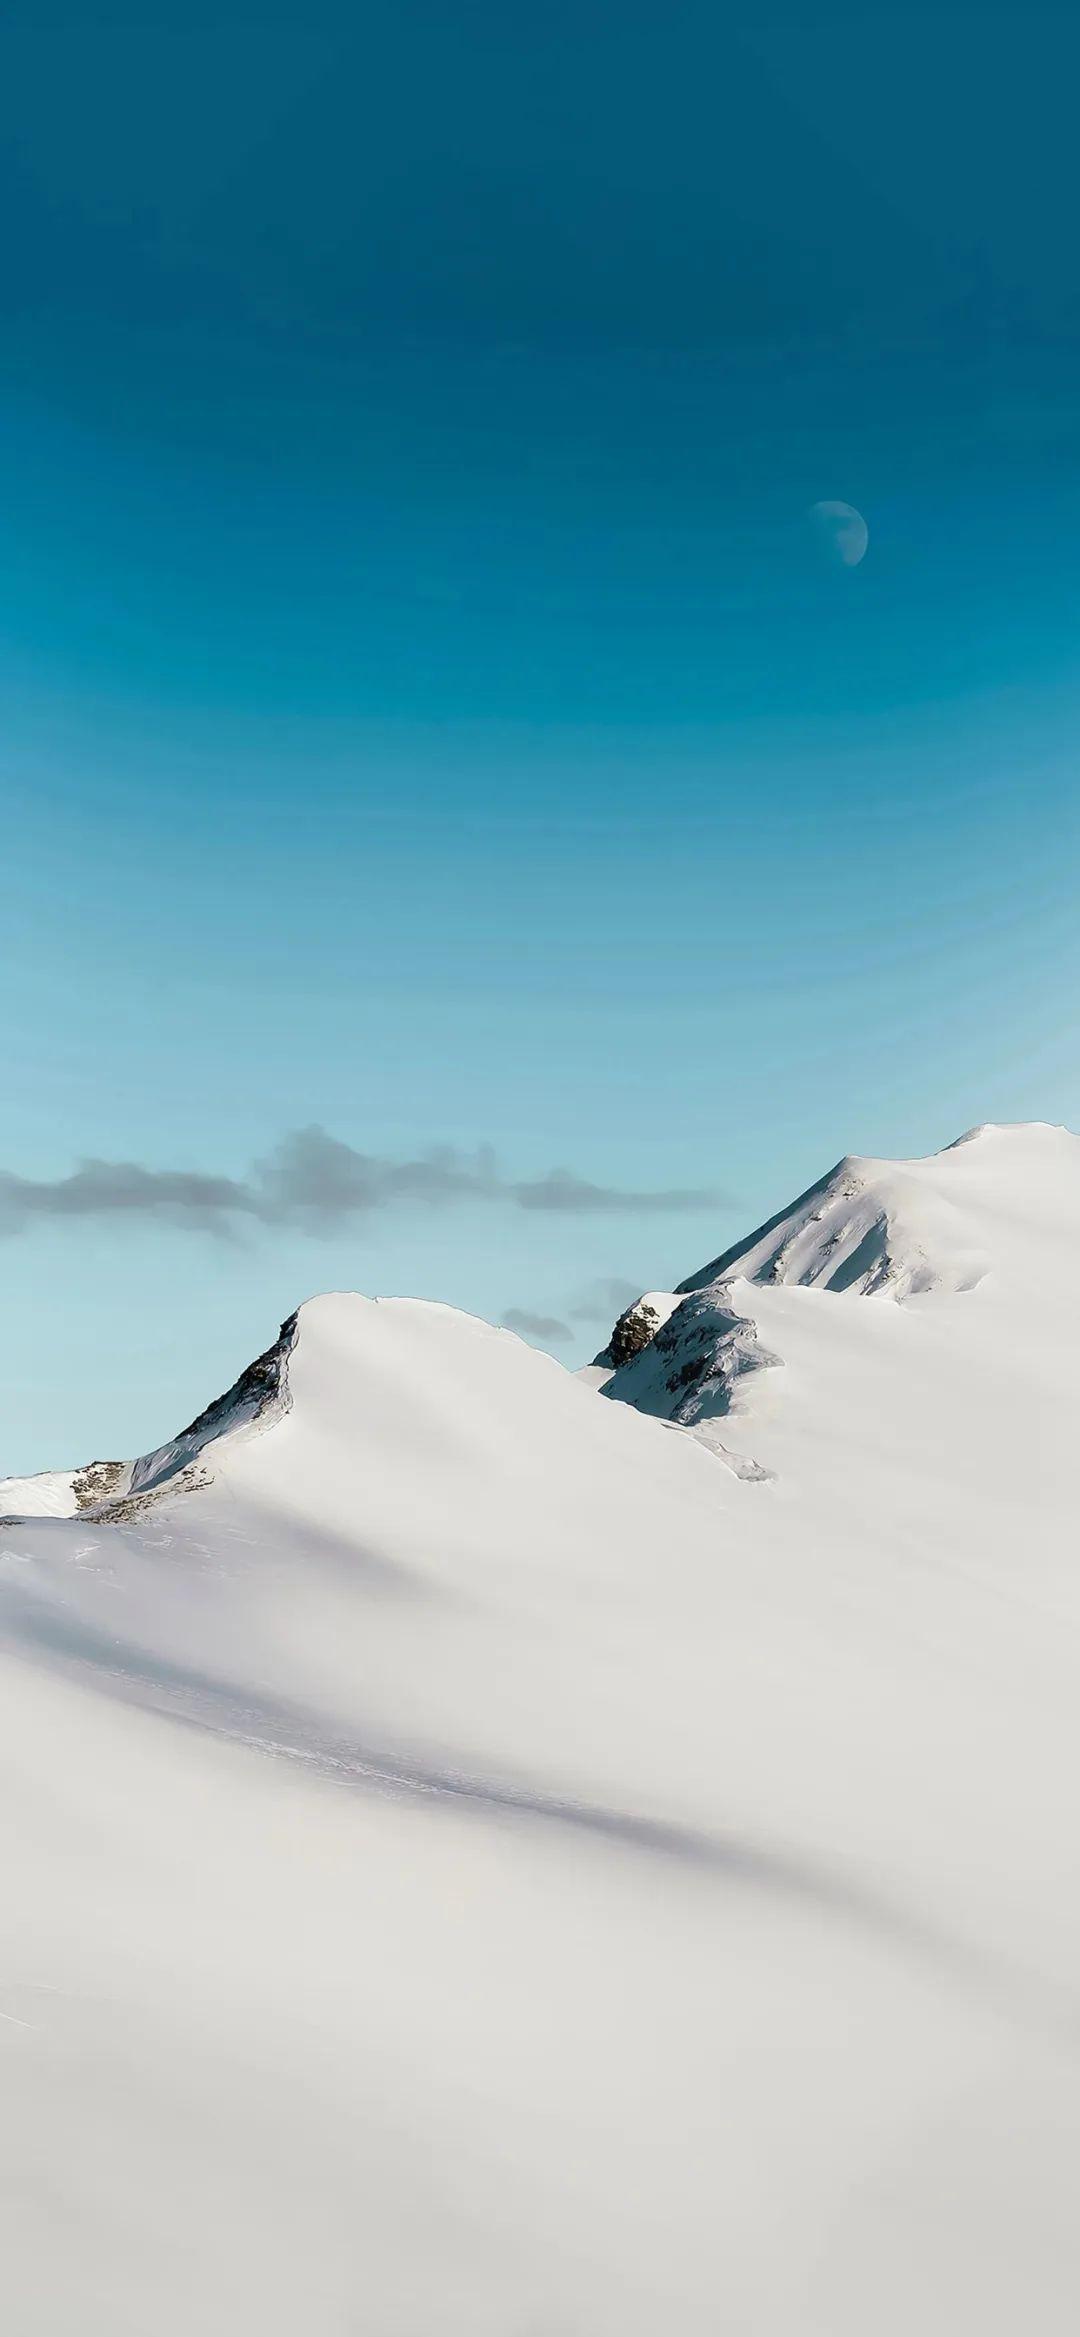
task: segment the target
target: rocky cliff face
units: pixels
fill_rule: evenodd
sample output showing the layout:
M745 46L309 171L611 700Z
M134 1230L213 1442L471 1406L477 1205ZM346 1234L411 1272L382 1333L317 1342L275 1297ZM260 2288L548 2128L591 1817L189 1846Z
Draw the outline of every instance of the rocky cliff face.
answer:
M673 1295L665 1293L646 1293L625 1310L617 1320L607 1345L595 1359L597 1366L619 1369L645 1348L666 1321L678 1302Z

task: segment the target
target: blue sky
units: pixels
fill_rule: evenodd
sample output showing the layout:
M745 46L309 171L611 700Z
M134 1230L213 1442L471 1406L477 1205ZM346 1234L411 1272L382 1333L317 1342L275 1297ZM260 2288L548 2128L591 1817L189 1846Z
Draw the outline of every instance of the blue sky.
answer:
M0 1250L6 1318L0 1471L135 1451L160 1440L232 1377L300 1297L325 1286L414 1292L565 1323L568 1361L597 1343L613 1289L677 1278L849 1150L922 1152L983 1117L1079 1119L1076 752L1080 700L1080 296L1073 108L1080 30L1059 8L784 8L502 7L398 3L367 8L101 11L14 7L0 37L0 184L7 226L0 395L0 684L3 850ZM64 1208L59 1189L83 1159L250 1182L290 1131L317 1126L387 1172L359 1171L344 1206L207 1213L153 1195ZM853 502L871 529L861 565L832 560L806 513L822 497ZM524 1206L514 1192L559 1166L593 1189L569 1206ZM422 1195L400 1169L449 1146L454 1170ZM484 1145L498 1169L447 1192Z

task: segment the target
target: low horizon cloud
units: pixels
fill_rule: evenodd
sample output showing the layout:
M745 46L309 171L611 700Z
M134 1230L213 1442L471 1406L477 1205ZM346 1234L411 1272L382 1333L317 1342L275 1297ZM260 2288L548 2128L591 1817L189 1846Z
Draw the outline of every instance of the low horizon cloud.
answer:
M643 1286L618 1277L606 1277L597 1280L571 1302L567 1311L571 1322L614 1321L641 1296Z
M607 1326L615 1322L640 1295L640 1287L620 1277L602 1277L566 1304L566 1320L519 1306L508 1307L501 1318L502 1325L528 1339L561 1344L574 1338L574 1324L599 1322Z
M436 1147L414 1158L395 1159L362 1153L317 1125L290 1133L242 1179L189 1169L157 1169L131 1162L85 1159L64 1178L35 1179L0 1170L0 1235L9 1237L42 1220L154 1220L184 1230L230 1238L244 1225L267 1227L293 1224L315 1234L331 1231L348 1219L396 1204L436 1209L464 1202L498 1203L531 1212L576 1215L693 1209L717 1204L719 1195L701 1190L669 1189L640 1191L600 1185L561 1166L532 1179L505 1177L490 1146L469 1154L450 1146Z
M558 1318L518 1307L510 1307L502 1314L501 1325L525 1338L562 1343L570 1339L572 1335L570 1325Z

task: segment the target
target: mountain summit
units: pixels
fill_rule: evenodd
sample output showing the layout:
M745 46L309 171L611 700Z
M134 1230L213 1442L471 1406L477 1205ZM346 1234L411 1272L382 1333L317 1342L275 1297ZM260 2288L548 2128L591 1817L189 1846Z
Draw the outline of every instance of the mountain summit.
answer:
M901 1163L847 1156L788 1206L667 1293L648 1292L622 1315L596 1365L610 1370L604 1393L682 1425L696 1427L730 1412L738 1379L782 1359L763 1338L760 1324L783 1319L758 1293L784 1288L906 1302L972 1293L986 1276L1000 1272L1018 1289L1047 1269L1061 1274L1060 1251L1046 1250L1045 1230L1061 1222L1065 1242L1080 1188L1080 1140L1064 1129L1038 1123L976 1127L937 1155Z
M988 1129L926 1162L846 1161L756 1233L636 1311L601 1391L508 1333L439 1305L334 1294L306 1303L232 1389L153 1455L0 1490L0 1753L4 1839L0 2035L16 2214L5 2229L5 2280L42 2332L247 2328L491 2337L522 2328L640 2336L749 2327L768 2337L909 2337L914 2328L1073 2337L1080 2247L1068 2170L1080 2150L1080 1882L1075 1851L1080 1732L1080 1588L1075 1525L1080 1142L1059 1129Z

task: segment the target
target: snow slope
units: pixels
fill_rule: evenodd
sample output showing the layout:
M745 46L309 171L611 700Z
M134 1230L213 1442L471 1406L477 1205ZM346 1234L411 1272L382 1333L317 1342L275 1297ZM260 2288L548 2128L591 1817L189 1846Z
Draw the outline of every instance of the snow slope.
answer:
M26 1516L0 1529L0 2058L0 2234L11 2325L36 2337L312 2332L455 2337L716 2337L1072 2334L1080 2301L1080 1870L1075 1847L1080 1735L1080 1580L1073 1520L1080 1246L1080 1139L1040 1128L986 1131L928 1163L848 1163L771 1227L714 1265L618 1374L652 1374L615 1403L509 1335L439 1306L338 1296L311 1301L227 1399L75 1517ZM772 1364L731 1373L721 1433L734 1466L662 1416L664 1378L705 1352L698 1390L722 1378L723 1312Z
M606 1395L703 1433L722 1450L709 1423L742 1409L746 1375L783 1362L792 1328L807 1319L835 1335L837 1322L787 1295L796 1291L907 1302L972 1294L989 1274L993 1308L1004 1276L1008 1304L1016 1305L1028 1277L1045 1286L1052 1306L1054 1281L1067 1287L1069 1270L1056 1271L1054 1244L1070 1240L1078 1140L1063 1129L1040 1125L977 1128L938 1155L897 1164L847 1157L789 1207L666 1295L651 1293L625 1312L597 1364L610 1366ZM948 1321L983 1323L981 1305ZM654 1334L643 1338L635 1327L644 1319Z
M938 1289L971 1289L986 1269L982 1215L1002 1172L1014 1178L1025 1153L1034 1159L1038 1175L1049 1140L1066 1132L1051 1129L986 1127L973 1130L939 1155L897 1164L848 1156L786 1210L677 1287L682 1295L735 1275L760 1284L795 1284L870 1295L883 1290L900 1299ZM984 1168L993 1159L989 1191L969 1174L973 1158Z

